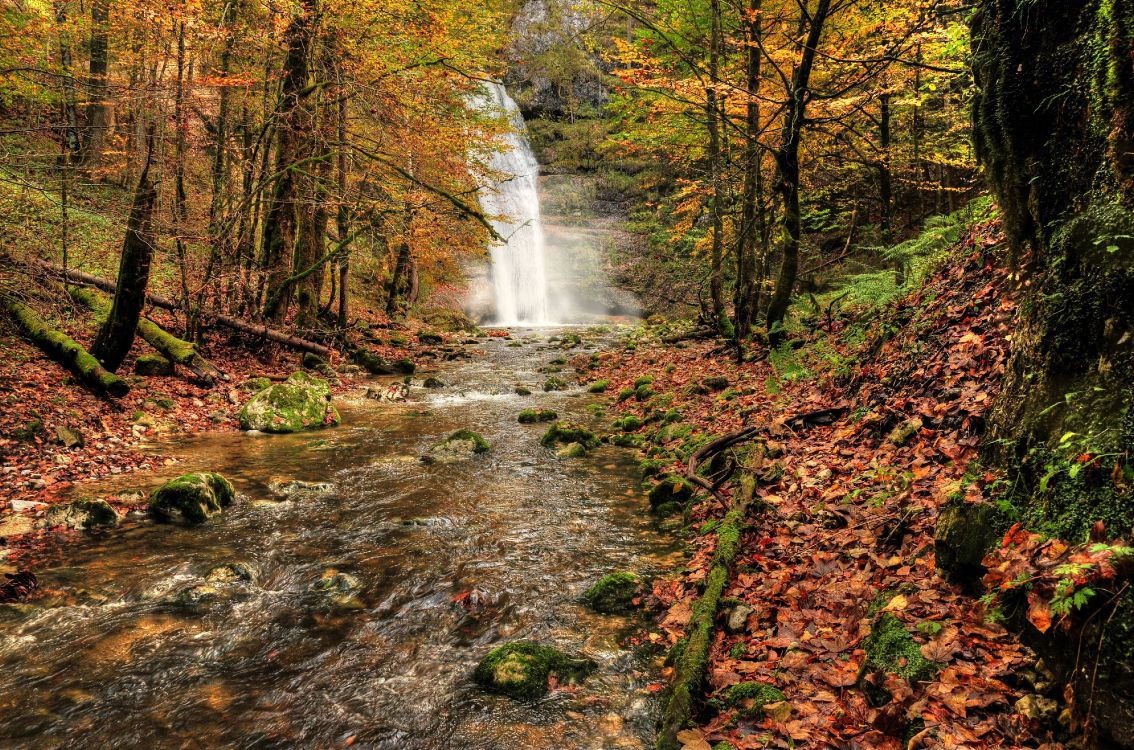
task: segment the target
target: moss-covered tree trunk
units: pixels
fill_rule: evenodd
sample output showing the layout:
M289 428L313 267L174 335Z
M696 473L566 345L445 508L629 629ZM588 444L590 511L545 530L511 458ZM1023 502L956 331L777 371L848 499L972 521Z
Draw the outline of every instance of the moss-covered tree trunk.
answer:
M1082 543L1091 524L1103 520L1108 536L1130 538L1134 522L1130 453L1134 446L1134 182L1134 0L981 0L973 19L974 68L978 89L974 104L974 136L979 155L999 199L1025 285L1008 373L992 414L992 453L1016 475L1025 522L1041 531ZM1074 707L1102 736L1134 747L1134 596L1120 582L1118 599L1096 598L1101 611L1081 613L1075 633L1035 638L1039 648L1060 665L1075 691Z
M111 372L116 371L132 347L138 322L145 303L155 239L153 228L153 216L157 195L156 186L150 177L150 163L147 159L135 191L133 206L128 220L112 307L91 348L91 353Z

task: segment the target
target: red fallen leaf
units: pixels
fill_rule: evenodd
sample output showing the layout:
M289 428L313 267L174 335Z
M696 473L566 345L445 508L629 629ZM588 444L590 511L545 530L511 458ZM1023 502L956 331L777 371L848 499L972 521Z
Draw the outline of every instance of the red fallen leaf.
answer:
M1052 621L1052 614L1050 603L1042 599L1036 592L1033 591L1028 593L1028 599L1029 605L1026 617L1031 624L1038 629L1041 633L1045 633L1051 627Z

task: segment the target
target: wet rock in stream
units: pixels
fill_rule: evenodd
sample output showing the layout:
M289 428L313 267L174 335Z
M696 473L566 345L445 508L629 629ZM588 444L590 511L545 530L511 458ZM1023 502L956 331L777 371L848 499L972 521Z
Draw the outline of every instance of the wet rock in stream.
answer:
M363 609L365 605L358 596L358 592L362 590L362 584L356 577L350 574L341 572L333 568L329 568L315 581L308 586L307 592L337 607L345 609Z
M328 482L313 482L291 479L276 478L269 482L268 489L274 496L282 500L307 499L332 492L335 486Z
M331 402L330 386L324 381L300 371L289 376L286 382L272 385L256 394L243 408L239 416L241 429L273 433L292 433L340 424L340 416Z
M458 462L479 454L487 453L490 449L489 443L477 433L470 430L458 430L431 447L426 455L421 460L427 464L437 463L444 464Z
M474 680L486 689L503 694L518 700L533 701L539 699L549 691L549 678L554 677L559 684L579 684L598 667L592 659L572 657L553 647L529 641L516 641L496 647L484 657L475 670Z
M200 472L183 475L170 481L155 491L150 500L149 507L150 512L160 519L168 521L181 521L189 523L201 523L218 514L235 499L235 490L229 481L218 474L209 472Z

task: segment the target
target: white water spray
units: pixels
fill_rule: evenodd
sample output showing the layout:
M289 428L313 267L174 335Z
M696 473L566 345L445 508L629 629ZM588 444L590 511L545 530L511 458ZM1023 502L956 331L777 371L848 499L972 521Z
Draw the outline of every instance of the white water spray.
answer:
M484 108L508 118L512 129L503 137L505 149L493 153L487 162L493 170L504 175L500 182L481 192L480 203L496 231L506 242L494 242L490 250L492 262L491 275L496 307L494 323L500 325L545 325L551 323L546 265L546 252L538 191L538 162L530 146L524 121L518 107L501 84L491 83L486 86Z

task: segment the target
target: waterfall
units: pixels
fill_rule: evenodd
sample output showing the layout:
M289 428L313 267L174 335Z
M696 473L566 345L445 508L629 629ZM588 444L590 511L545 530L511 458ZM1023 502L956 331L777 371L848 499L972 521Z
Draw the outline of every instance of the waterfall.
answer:
M503 138L505 148L492 154L487 162L493 171L503 175L500 182L481 192L480 202L482 210L491 218L493 227L506 242L494 242L491 248L491 278L495 301L495 325L541 325L550 323L544 235L541 222L538 189L538 162L530 146L524 121L518 107L501 84L492 83L485 86L484 109L508 119L512 128Z

